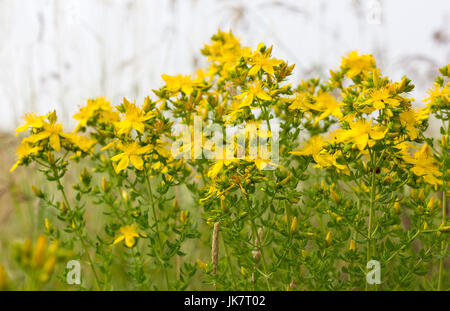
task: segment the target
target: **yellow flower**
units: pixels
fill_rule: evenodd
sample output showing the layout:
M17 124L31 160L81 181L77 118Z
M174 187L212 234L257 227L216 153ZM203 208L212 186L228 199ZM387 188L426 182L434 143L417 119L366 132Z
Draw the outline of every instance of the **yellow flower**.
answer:
M342 118L343 116L341 109L342 105L342 103L337 101L333 96L328 93L321 93L315 98L316 102L312 107L315 107L312 109L322 112L322 114L315 120L313 124L316 125L319 121L324 119L330 115L330 114L338 118Z
M138 232L138 228L137 225L132 224L134 225L126 225L121 227L120 229L121 235L114 240L113 245L119 243L124 240L125 241L125 245L130 248L134 246L136 242L136 238L142 237L146 237L146 235L142 233Z
M227 113L224 117L224 120L225 118L227 124L231 123L231 122L235 121L239 113L243 111L244 106L242 102L243 101L232 101L229 107L227 107Z
M370 71L376 70L376 64L374 59L372 55L370 54L363 55L359 55L357 51L353 51L349 53L348 52L347 57L342 57L341 68L344 69L348 69L346 74L349 78L353 78L359 74L366 75Z
M197 259L196 261L200 269L205 270L206 270L207 266L207 264L202 261L203 260Z
M414 110L407 110L399 114L399 116L401 125L406 127L406 130L411 139L414 140L419 137L419 133L416 127L417 121L419 120L419 116L417 114Z
M107 119L110 119L110 116L114 115L117 116L117 112L111 112L112 108L109 101L105 97L101 97L94 99L88 99L86 106L80 108L79 112L72 116L75 119L80 121L74 129L74 132L78 132L80 128L85 127L90 118L102 111L103 117L107 115Z
M62 124L56 122L56 115L54 111L53 113L54 117L49 117L50 123L44 122L42 127L42 131L32 136L25 138L24 142L32 143L33 144L41 141L49 138L49 144L55 151L59 151L61 148L61 143L60 139L62 134Z
M304 110L310 109L314 106L308 101L310 100L310 96L306 93L304 92L300 92L295 94L296 97L293 100L289 107L288 106L289 110L293 110L297 109Z
M369 145L369 147L373 146L375 142L372 140L378 140L383 139L387 131L383 127L378 125L372 126L370 121L368 122L364 119L354 122L350 122L351 130L342 131L339 138L345 141L351 140L356 144L359 150L364 150L367 145Z
M450 101L450 82L443 86L441 89L439 84L435 83L434 85L434 89L430 89L427 91L428 95L429 96L424 99L425 102L429 102L429 104L434 104L437 99L442 97L447 103Z
M248 90L234 97L238 99L242 99L245 97L241 105L241 107L250 106L255 98L260 98L258 99L269 101L273 99L269 96L269 95L264 89L260 81L257 81L250 84L249 83Z
M193 92L193 87L195 84L193 80L192 82L190 75L185 76L183 75L170 76L165 74L161 76L164 81L166 82L166 86L168 91L174 94L177 94L181 90L184 94L189 95Z
M16 151L18 158L17 162L11 167L10 172L13 172L17 167L23 163L23 161L31 155L39 152L41 148L38 146L32 147L27 143L21 143L23 144L19 145Z
M322 150L321 152L313 155L313 160L317 163L314 167L314 168L318 168L322 167L322 168L334 166L335 167L340 171L348 175L350 174L348 168L344 165L338 163L337 160L339 156L342 156L342 153L340 151L336 152L333 154L328 153L326 150Z
M273 67L280 65L284 61L275 59L270 59L269 53L265 53L265 55L263 55L257 52L256 54L251 57L251 61L248 62L252 67L248 73L250 76L255 75L262 69L264 71L269 74L273 75L274 71Z
M87 137L72 133L64 133L60 135L65 138L71 143L83 151L87 153L91 152L93 148L97 141L94 139L87 138Z
M123 100L123 104L125 108L125 119L117 123L118 131L118 135L124 134L128 134L133 128L140 133L144 133L145 127L144 122L148 120L154 116L152 112L144 113L144 111L138 107L137 107L135 103L130 103L124 96Z
M171 156L170 143L167 141L159 139L157 139L156 144L154 144L153 148L160 156L164 158L168 158Z
M361 104L364 105L372 105L376 110L385 108L387 104L388 105L395 107L399 106L400 104L399 100L396 99L392 97L388 88L384 87L380 89L371 90L370 94L369 92L369 97Z
M413 166L411 170L415 175L419 176L423 176L424 180L428 183L434 185L438 185L442 184L442 180L437 179L443 174L439 171L439 168L436 163L434 159L431 151L428 144L424 144L422 148L414 154L414 157L409 157L405 156L404 159L406 162L412 164Z
M314 155L319 153L327 144L325 140L322 136L318 135L316 135L311 137L309 141L307 141L303 148L301 148L297 151L290 152L291 154L301 156Z
M223 168L225 165L225 167L231 164L232 163L237 162L237 159L217 159L215 163L212 165L207 174L209 178L215 178Z
M44 119L48 116L38 116L34 113L28 113L24 115L23 119L25 120L25 124L24 124L16 129L16 135L27 130L31 127L37 129L38 129L42 128L44 124Z
M152 145L147 145L142 147L136 142L134 142L129 144L125 144L119 143L118 148L124 152L116 155L111 158L112 161L119 161L118 165L114 168L117 174L128 167L130 161L134 167L139 170L143 170L143 159L139 156L145 154L152 150Z

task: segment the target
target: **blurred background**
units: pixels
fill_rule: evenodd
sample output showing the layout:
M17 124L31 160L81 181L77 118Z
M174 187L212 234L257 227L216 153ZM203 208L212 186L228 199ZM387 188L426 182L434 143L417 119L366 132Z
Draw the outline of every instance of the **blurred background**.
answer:
M244 1L228 0L0 0L0 95L2 99L0 119L0 131L9 131L21 122L21 116L26 112L45 113L56 108L69 130L73 124L70 116L90 97L105 96L118 104L123 96L134 98L139 102L162 84L161 74L192 73L206 62L199 50L218 29L233 31L247 45L256 46L260 41L274 46L274 56L296 64L292 83L304 78L328 75L328 70L338 67L342 56L354 48L363 53L372 53L384 74L396 80L405 74L412 79L417 88L413 95L417 99L423 98L426 89L430 87L439 67L450 61L450 0L332 0L286 0L282 1L258 0Z

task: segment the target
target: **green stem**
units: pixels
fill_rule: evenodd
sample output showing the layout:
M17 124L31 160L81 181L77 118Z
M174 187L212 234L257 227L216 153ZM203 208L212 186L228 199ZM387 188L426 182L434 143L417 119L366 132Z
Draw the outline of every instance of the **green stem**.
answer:
M223 238L223 235L220 235L220 238L222 242L227 260L228 262L228 266L232 282L233 286L234 286L234 290L237 290L237 287L233 272L231 259L229 255L227 246Z
M147 188L150 199L152 210L152 212L155 224L157 240L159 245L159 256L162 257L163 251L163 247L159 233L160 233L159 229L158 218L157 216L154 202L152 189L149 176L147 170L145 174L146 176L146 180ZM166 284L167 290L170 290L169 281L167 270L163 266L163 271Z
M376 175L376 167L375 154L371 153L372 174L371 179L371 187L369 207L368 233L367 234L368 239L367 252L367 256L366 258L368 263L371 259L372 254L371 250L373 246L372 228L374 220L374 206L376 191L375 183ZM367 281L365 285L366 292L369 288Z
M261 254L262 264L263 262L264 276L268 290L271 291L272 289L270 283L268 279L267 271L268 271L266 262L262 245L262 242L258 234L254 220L252 218L251 222L253 234L257 240L258 242L258 247Z
M446 173L447 171L446 166L448 151L448 142L447 140L445 146L446 147L442 146L442 158L443 156L442 163L443 171L442 178L443 182L442 197L442 225L446 225L446 201L447 191L446 187L447 183L446 178ZM439 263L438 291L443 291L444 273L444 263L445 259L444 254L446 250L446 241L442 239L441 243L441 247L440 251L441 257ZM446 132L448 136L450 129L450 121ZM445 122L444 125L445 128Z
M78 230L74 231L80 240L81 244L82 247L93 272L96 283L97 289L100 289L100 282L93 262L91 258L84 238L82 233ZM60 191L63 197L63 199L66 205L69 210L72 210L68 199L63 186L60 180L60 178L57 170L56 167L53 167L53 171L57 182L57 187Z

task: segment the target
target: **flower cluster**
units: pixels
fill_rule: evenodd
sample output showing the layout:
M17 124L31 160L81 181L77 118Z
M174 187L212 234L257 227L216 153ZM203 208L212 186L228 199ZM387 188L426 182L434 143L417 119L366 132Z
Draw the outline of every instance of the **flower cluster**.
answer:
M343 57L339 68L331 71L328 79L309 79L296 85L287 82L295 66L272 56L272 48L262 43L254 49L245 46L230 32L219 31L202 50L210 65L193 75L162 75L163 85L139 105L125 98L115 107L104 97L89 100L73 117L79 122L72 132L65 132L54 111L44 116L29 113L16 133L27 133L17 151L18 159L10 171L35 163L50 183L32 190L46 209L45 232L63 245L73 247L79 259L87 260L92 270L87 288L114 289L124 283L113 279L111 270L123 269L132 289L190 289L205 288L255 290L331 289L335 290L374 289L445 289L445 260L448 256L449 221L446 212L449 193L449 68L444 66L422 108L416 108L415 100L408 95L415 87L406 76L396 83L382 74L372 55L362 55L354 51ZM186 126L190 141L199 120L207 127L244 125L255 129L256 135L244 134L242 138L220 136L219 140L232 147L223 156L205 157L201 153L216 151L218 145L209 143L212 133L207 131L194 138L202 144L182 151L171 146L183 135L172 131L177 123ZM367 262L376 259L384 270L382 284L374 285L366 283ZM432 115L442 122L440 139L428 138L426 131ZM272 141L252 156L254 137ZM67 171L81 176L69 192ZM440 261L438 270L429 268L435 257ZM276 163L266 155L278 152ZM53 192L48 189L51 181L56 186ZM280 127L275 134L274 119ZM211 262L205 259L205 253L210 254ZM177 157L184 152L191 157ZM199 284L198 277L207 282Z

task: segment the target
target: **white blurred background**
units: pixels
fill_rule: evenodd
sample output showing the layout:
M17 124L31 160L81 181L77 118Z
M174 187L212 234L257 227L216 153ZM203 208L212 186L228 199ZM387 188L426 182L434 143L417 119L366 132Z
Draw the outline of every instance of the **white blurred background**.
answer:
M0 95L1 101L0 130L10 130L18 124L23 113L31 111L44 113L55 108L67 124L66 131L73 123L70 116L89 98L105 95L117 105L123 96L135 98L139 104L152 90L162 85L161 74L190 74L206 63L199 50L219 28L225 30L232 29L245 45L256 46L260 41L274 46L274 56L296 64L292 81L317 76L327 77L329 69L337 68L343 55L355 48L362 53L373 53L383 73L396 80L405 74L412 79L417 88L413 93L418 105L437 74L437 68L450 62L450 1L446 0L273 0L221 0L0 0Z

